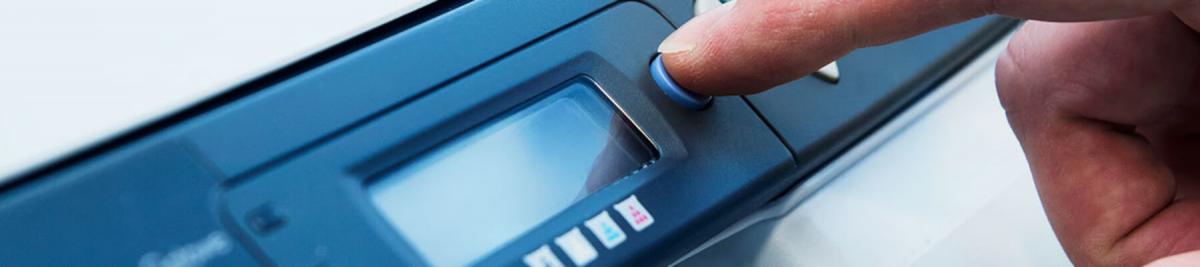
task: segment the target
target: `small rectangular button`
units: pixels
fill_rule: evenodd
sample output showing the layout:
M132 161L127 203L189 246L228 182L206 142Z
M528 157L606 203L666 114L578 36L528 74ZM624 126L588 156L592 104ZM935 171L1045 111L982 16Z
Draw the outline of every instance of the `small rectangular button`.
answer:
M543 245L526 255L523 260L528 267L564 267L564 265L551 250L549 246Z
M654 218L637 199L636 195L633 195L613 206L631 226L634 230L639 232L654 223Z
M598 253L590 243L583 235L581 231L576 227L555 239L555 243L563 250L576 266L584 266L597 258Z
M625 234L611 217L607 211L603 211L603 212L585 222L585 226L597 237L606 248L611 249L622 243L627 238Z

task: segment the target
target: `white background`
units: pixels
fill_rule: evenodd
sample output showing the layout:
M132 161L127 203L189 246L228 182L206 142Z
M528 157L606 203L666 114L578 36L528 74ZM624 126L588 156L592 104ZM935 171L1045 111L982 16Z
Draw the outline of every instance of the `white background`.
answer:
M26 1L0 1L0 183L19 172L130 129L218 93L232 86L390 20L433 0L366 0L344 1L308 0L249 0L166 1L156 0L30 0Z

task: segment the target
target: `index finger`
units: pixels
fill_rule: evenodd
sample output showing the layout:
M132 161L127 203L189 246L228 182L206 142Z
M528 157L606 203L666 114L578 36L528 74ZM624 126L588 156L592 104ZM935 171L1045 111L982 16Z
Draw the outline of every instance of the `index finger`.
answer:
M891 42L944 26L992 13L1030 19L1061 21L1099 20L1139 16L1170 11L1187 4L1189 0L743 0L738 4L730 3L693 19L665 40L659 48L668 71L681 86L701 94L726 95L755 93L798 78L812 72L853 49Z

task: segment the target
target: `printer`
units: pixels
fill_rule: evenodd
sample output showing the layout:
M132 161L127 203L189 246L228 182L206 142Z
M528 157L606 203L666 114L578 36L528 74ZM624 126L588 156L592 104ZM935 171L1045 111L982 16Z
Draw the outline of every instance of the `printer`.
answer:
M613 0L440 0L320 52L227 90L218 96L0 184L0 265L7 266L651 266L671 264L742 218L808 181L807 177L928 92L1009 31L1017 21L998 17L985 17L887 45L857 50L838 60L838 79L803 78L758 95L716 97L700 108L689 108L662 91L650 72L657 44L696 13L697 2L676 0L617 1Z

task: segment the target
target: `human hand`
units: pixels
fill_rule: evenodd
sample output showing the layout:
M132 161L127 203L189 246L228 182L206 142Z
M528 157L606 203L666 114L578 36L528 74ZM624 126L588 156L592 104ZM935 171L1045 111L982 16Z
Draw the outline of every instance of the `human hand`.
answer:
M1182 0L745 0L735 5L725 5L687 23L660 46L664 63L679 85L702 94L745 94L758 92L805 75L856 48L888 43L953 23L991 13L1065 23L1029 22L1016 34L997 68L997 84L1011 124L1027 155L1049 219L1071 260L1078 265L1141 265L1163 257L1200 249L1200 122L1200 34L1200 1Z

